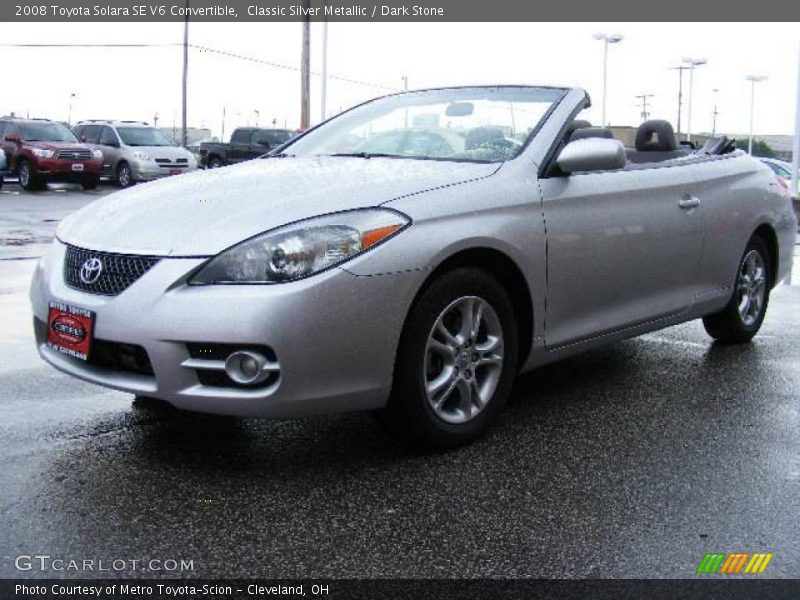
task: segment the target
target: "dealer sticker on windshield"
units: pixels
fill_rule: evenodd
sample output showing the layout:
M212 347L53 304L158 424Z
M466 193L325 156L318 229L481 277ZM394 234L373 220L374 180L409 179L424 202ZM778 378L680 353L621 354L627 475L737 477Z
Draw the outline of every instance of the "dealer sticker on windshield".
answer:
M52 349L77 359L87 360L90 348L94 322L94 313L86 309L76 307L59 302L51 301L49 304L47 346Z

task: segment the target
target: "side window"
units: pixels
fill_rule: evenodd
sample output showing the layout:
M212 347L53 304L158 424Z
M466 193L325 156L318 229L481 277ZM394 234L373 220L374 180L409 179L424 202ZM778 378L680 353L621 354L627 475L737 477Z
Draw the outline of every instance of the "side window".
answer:
M234 131L231 139L231 143L235 143L248 144L250 140L251 131L244 129L238 129Z
M266 147L270 147L276 145L275 139L273 132L267 131L256 131L253 133L252 144L255 145L262 145Z
M117 140L116 135L111 128L106 126L102 128L102 132L99 139L99 145L117 145Z
M86 143L93 144L99 144L99 133L101 129L101 126L95 125L85 125L82 129L80 137L85 138Z
M5 134L7 130L7 123L5 122L0 122L0 141L3 141L4 139Z

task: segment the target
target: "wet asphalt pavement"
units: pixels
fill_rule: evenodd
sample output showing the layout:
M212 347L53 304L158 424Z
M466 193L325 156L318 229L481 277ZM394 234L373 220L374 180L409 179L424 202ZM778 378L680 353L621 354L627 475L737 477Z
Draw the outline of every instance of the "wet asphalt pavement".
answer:
M427 456L409 454L387 437L369 416L359 414L281 422L207 417L133 404L131 396L82 383L43 365L33 349L26 289L35 256L52 225L36 221L58 219L93 197L82 192L0 195L0 323L0 577L61 576L65 573L14 570L14 556L41 553L64 559L191 559L195 570L171 575L210 577L245 575L267 577L690 577L706 552L773 551L768 575L800 578L800 287L784 286L776 290L761 334L748 347L713 346L698 321L621 343L541 369L518 380L511 403L486 437L468 448ZM30 233L31 243L9 244L11 231ZM136 570L118 576L160 575Z

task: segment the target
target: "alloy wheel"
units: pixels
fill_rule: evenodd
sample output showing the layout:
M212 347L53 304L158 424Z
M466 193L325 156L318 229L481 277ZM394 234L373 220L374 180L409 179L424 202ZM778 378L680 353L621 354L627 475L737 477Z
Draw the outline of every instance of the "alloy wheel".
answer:
M20 166L18 176L20 186L24 188L28 188L30 181L30 168L26 162L23 162Z
M766 276L764 259L758 250L753 249L748 252L742 261L737 282L737 297L739 314L744 326L752 326L759 318L763 308L766 290Z
M497 314L488 302L476 296L466 296L457 299L445 308L436 320L429 334L425 351L425 389L430 407L439 418L448 423L456 424L468 422L474 418L486 407L496 390L503 368L504 347L502 327Z

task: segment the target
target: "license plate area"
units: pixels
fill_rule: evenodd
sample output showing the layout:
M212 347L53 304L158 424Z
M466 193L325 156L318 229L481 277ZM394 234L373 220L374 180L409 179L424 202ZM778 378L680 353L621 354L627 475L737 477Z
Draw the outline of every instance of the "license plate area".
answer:
M84 165L80 163L74 163L76 164L72 164L72 169L73 171L77 171L79 172L84 170Z
M180 175L182 171L178 169L171 169L170 171L170 175Z
M59 302L51 301L49 305L46 343L48 347L71 357L87 361L91 347L95 318L95 313L89 310Z

